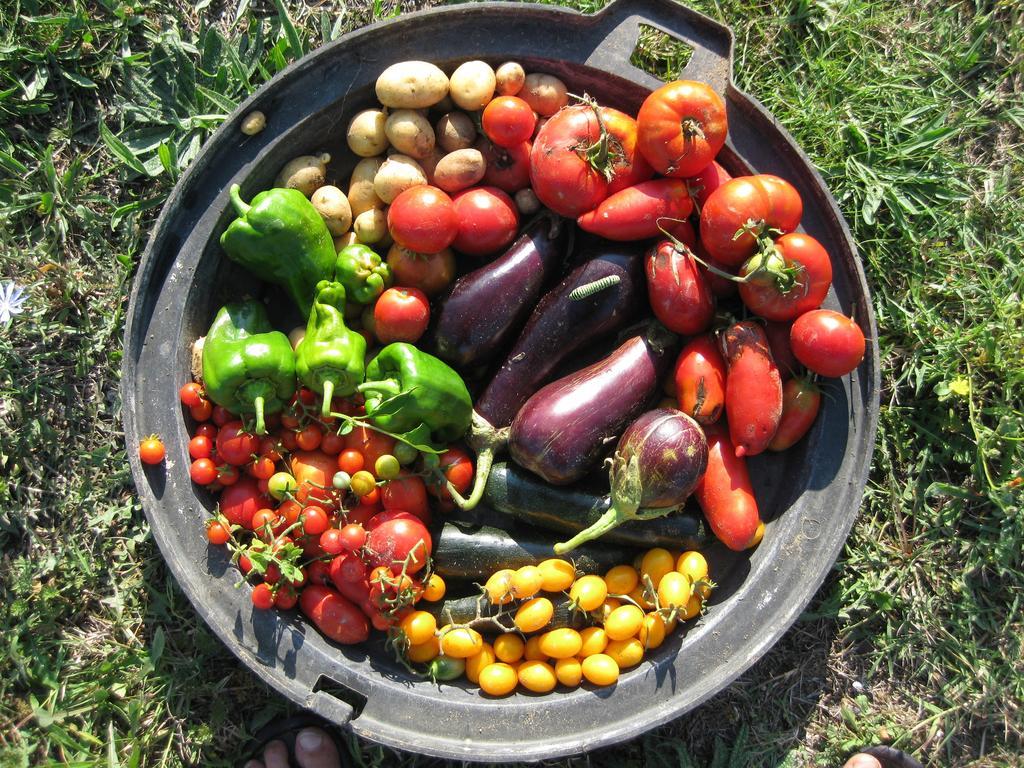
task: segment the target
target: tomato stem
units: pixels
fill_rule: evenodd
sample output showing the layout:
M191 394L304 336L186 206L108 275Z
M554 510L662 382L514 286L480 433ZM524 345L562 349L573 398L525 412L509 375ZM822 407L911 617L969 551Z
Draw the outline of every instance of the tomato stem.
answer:
M703 130L701 123L693 117L688 117L680 122L682 135L687 139L698 138L702 140L706 140L706 136Z

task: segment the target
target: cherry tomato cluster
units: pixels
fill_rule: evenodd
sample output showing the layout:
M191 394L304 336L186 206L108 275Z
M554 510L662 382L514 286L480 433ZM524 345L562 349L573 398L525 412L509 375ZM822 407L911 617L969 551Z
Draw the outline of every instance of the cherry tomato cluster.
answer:
M205 524L209 544L228 546L241 573L253 586L250 599L257 609L298 607L331 639L345 644L365 641L371 628L392 630L420 599L437 600L444 595L444 581L430 572L431 536L427 527L431 519L430 494L442 505L448 497L447 482L463 492L472 479L472 465L466 452L454 446L438 456L425 454L361 424L353 425L363 413L357 397L333 401L331 418L320 418L320 404L313 393L302 388L285 411L272 417L273 432L260 439L234 414L213 408L209 420L198 421L189 444L192 481L217 494L217 514ZM191 412L205 399L200 385L189 382L179 392L181 402Z
M471 624L447 624L439 628L434 613L417 610L402 619L400 639L407 661L427 665L428 673L437 680L453 680L463 676L487 695L498 697L510 694L518 687L534 693L548 693L560 685L573 689L585 680L596 686L614 685L622 670L639 664L647 651L658 648L679 623L698 616L713 587L705 558L697 551L675 553L656 547L637 557L635 563L615 566L604 575L578 575L572 562L555 558L516 570L504 569L492 574L482 589L488 604L501 610L488 616L489 623L508 622L507 630L487 641Z

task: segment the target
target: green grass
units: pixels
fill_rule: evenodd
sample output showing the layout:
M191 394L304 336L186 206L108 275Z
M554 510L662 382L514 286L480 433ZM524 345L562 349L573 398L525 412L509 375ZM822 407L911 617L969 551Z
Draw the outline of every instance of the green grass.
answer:
M1022 21L1019 5L1011 2L796 0L790 4L703 0L696 7L735 28L735 79L779 117L819 167L853 228L874 294L883 360L882 414L872 473L860 518L834 571L805 615L758 665L705 707L647 736L577 764L641 766L837 765L855 745L889 740L935 766L1018 766L1024 747L1024 584L1021 474L1024 433L1024 267ZM365 23L414 9L412 3L290 5L291 23L273 3L42 2L0 3L0 278L28 287L26 311L0 332L0 765L231 765L245 736L289 708L224 651L169 578L132 491L120 429L119 348L130 281L158 207L204 140L236 103L302 51ZM652 37L634 59L667 77L683 53ZM352 742L353 756L361 765L438 764Z

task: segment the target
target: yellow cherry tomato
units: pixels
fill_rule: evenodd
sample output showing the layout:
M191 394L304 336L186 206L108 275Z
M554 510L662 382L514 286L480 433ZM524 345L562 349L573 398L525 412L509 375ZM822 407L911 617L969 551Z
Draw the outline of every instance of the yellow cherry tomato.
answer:
M544 661L538 660L525 661L520 664L517 671L519 683L532 692L545 693L552 691L557 686L557 677L554 667Z
M671 634L676 628L678 624L678 616L673 614L667 619L665 619L666 636Z
M542 590L548 592L559 592L569 589L575 579L576 574L575 567L568 561L558 558L552 558L543 561L537 566L543 577Z
M765 532L765 526L764 522L759 522L758 526L755 531L755 533L747 547L747 549L752 549L759 545L763 539Z
M681 554L677 561L675 570L688 576L693 583L703 580L707 580L709 572L708 564L704 556L699 551L688 551Z
M542 660L546 660L547 658L540 648L541 635L534 635L528 639L525 646L523 659L527 661Z
M485 590L489 600L494 605L503 605L511 602L514 598L512 591L512 580L516 572L510 569L503 569L496 572L490 576L485 584Z
M547 632L540 636L540 650L549 658L557 660L574 656L580 651L583 642L581 636L576 630L569 628L559 628Z
M555 673L559 683L568 687L575 687L579 685L582 679L582 667L580 659L573 657L556 660Z
M605 633L610 641L624 640L632 637L638 633L644 621L644 612L638 607L628 603L613 610L604 623Z
M466 664L465 675L470 682L477 684L479 681L480 672L488 666L495 663L496 659L495 653L492 646L488 643L484 642L480 651L476 654L466 659Z
M589 656L582 661L581 668L582 674L587 680L595 685L602 686L613 685L619 678L619 666L613 658L603 653Z
M592 611L598 608L606 599L608 590L604 581L600 576L588 575L582 577L573 583L570 589L570 598L582 611Z
M676 571L666 573L657 589L659 604L662 609L683 609L693 594L693 589L689 577Z
M480 671L478 683L482 691L492 696L504 696L514 692L518 681L517 669L505 663L497 662L487 666Z
M609 570L604 577L609 594L627 595L639 584L639 574L636 569L629 565L618 565Z
M430 613L426 611L414 611L403 618L399 625L410 645L419 645L426 642L435 635L437 629L436 618Z
M645 609L649 610L656 607L654 603L650 600L646 591L643 585L638 585L629 595L630 598Z
M628 668L636 665L643 659L644 651L643 644L635 636L621 640L610 641L604 653L615 661L620 669Z
M644 648L648 650L657 648L663 643L666 636L666 625L662 616L656 612L651 612L644 616L643 623L638 633L637 637Z
M423 589L422 598L429 602L435 602L440 600L444 597L446 590L446 585L442 577L435 573L430 576Z
M593 613L597 615L598 620L602 623L606 621L608 616L616 609L622 605L622 601L616 598L608 597L597 610Z
M525 648L525 642L518 634L512 633L505 633L495 637L493 645L494 653L498 660L507 663L514 663L520 660L523 656Z
M640 569L641 581L644 575L649 576L655 589L659 586L662 577L675 569L675 559L668 550L658 547L647 551L643 556Z
M517 570L511 579L511 589L513 597L517 599L523 599L533 597L541 590L543 583L543 575L539 568L535 566L524 566Z
M413 663L425 663L430 661L439 655L440 651L440 642L438 637L433 636L425 642L417 645L411 645L406 652L406 658Z
M696 617L701 613L702 603L701 599L696 594L690 597L685 606L680 613L680 618L684 620L689 620Z
M603 652L608 643L608 638L603 627L595 626L584 628L580 633L582 645L578 653L580 658L585 658L592 655Z
M544 627L550 622L553 615L553 605L548 598L541 597L528 600L521 605L517 611L513 620L517 628L524 633L536 632Z
M476 655L483 648L483 641L479 632L468 627L455 627L448 625L440 630L440 643L441 651L447 656L464 659Z

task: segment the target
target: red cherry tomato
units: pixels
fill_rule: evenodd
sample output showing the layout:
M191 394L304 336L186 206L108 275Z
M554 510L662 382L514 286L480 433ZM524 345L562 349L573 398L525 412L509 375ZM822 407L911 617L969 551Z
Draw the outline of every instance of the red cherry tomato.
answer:
M355 523L349 523L339 530L339 536L344 550L351 552L356 552L365 544L367 533L361 524Z
M349 449L344 449L338 456L338 469L352 475L363 469L365 461L362 453L357 450Z
M682 178L693 176L706 168L714 159L724 144L727 133L727 118L725 105L720 96L709 86L698 81L677 80L658 88L646 98L637 115L638 145L642 154L658 173L666 176Z
M810 370L823 376L837 378L852 372L863 360L866 348L865 338L859 326L848 317L835 311L818 309L799 316L793 324L790 336L792 350L797 359Z
M317 424L311 423L296 433L296 442L299 449L305 451L314 451L319 447L323 438L323 431Z
M326 512L321 508L317 506L307 506L302 510L301 517L305 533L314 536L319 536L329 529L330 524L330 520Z
M274 607L283 610L288 610L294 607L298 601L298 593L294 587L286 585L277 590L274 600Z
M208 540L210 544L219 546L227 543L231 537L229 527L219 520L213 519L206 522L206 531Z
M430 314L429 301L423 292L415 288L392 287L384 291L375 303L373 312L377 337L383 345L399 341L414 343L422 336L428 326Z
M331 582L340 589L345 589L342 585L346 583L355 584L364 581L367 577L369 570L364 561L354 554L343 554L335 557L330 563L328 571Z
M201 435L197 435L190 440L188 448L189 454L192 459L209 458L213 452L213 441L208 437Z
M484 133L494 144L506 148L515 147L529 140L532 136L536 125L537 117L527 102L515 96L500 96L491 100L483 110L481 120Z
M463 253L479 256L496 253L510 244L515 237L519 223L518 210L513 200L504 192L496 187L477 187L462 191L455 196L454 203L458 224L458 232L452 244L455 249Z
M254 607L261 610L267 610L274 606L274 594L269 584L265 583L261 583L254 586L251 596L251 600Z
M745 305L755 314L773 321L790 321L822 304L831 285L832 271L829 255L817 240L805 234L794 232L781 236L767 252L757 254L745 263L740 271L740 277L747 277L749 281L739 285L739 294Z
M344 438L334 431L328 431L323 437L319 447L321 451L329 455L335 456L340 454L344 447Z
M707 330L714 316L715 306L714 298L693 256L670 241L663 241L650 250L645 259L649 302L657 319L673 332L688 335L695 335Z
M198 424L192 436L203 436L208 438L212 441L215 439L219 430L215 425L208 423L201 423L203 424Z
M213 404L208 400L204 398L197 404L189 408L191 417L197 422L205 422L209 420L213 412Z
M524 142L516 147L508 148L499 147L482 137L475 146L482 154L486 163L486 169L482 182L486 185L496 187L510 194L530 186L530 159L532 146L531 142Z
M419 185L405 190L396 197L388 208L387 217L389 231L396 243L412 251L422 253L435 253L449 246L456 237L458 224L451 198L441 189L428 185Z
M216 464L209 458L201 458L192 462L190 469L190 478L198 485L207 486L213 483L217 480L218 472Z
M189 382L182 386L179 391L179 398L181 403L188 408L198 405L203 399L203 390L201 385L195 382Z
M256 480L247 476L239 478L234 484L225 488L220 497L219 502L221 514L233 525L239 525L251 530L253 516L258 510L271 507L272 503L270 499L260 492Z
M140 442L139 451L140 460L145 464L154 465L161 463L164 459L166 454L165 448L161 440L156 435L151 435Z
M258 452L261 440L256 436L247 432L240 420L235 420L224 423L217 435L216 442L216 450L219 457L225 462L234 466L241 466L249 463Z
M222 406L216 405L213 409L211 416L211 419L215 425L222 427L237 418L235 415Z
M472 459L468 453L460 448L454 447L443 452L439 459L439 467L448 483L449 481L459 494L465 494L473 482L474 467ZM429 493L443 500L450 500L451 497L446 483L432 484L428 486Z

